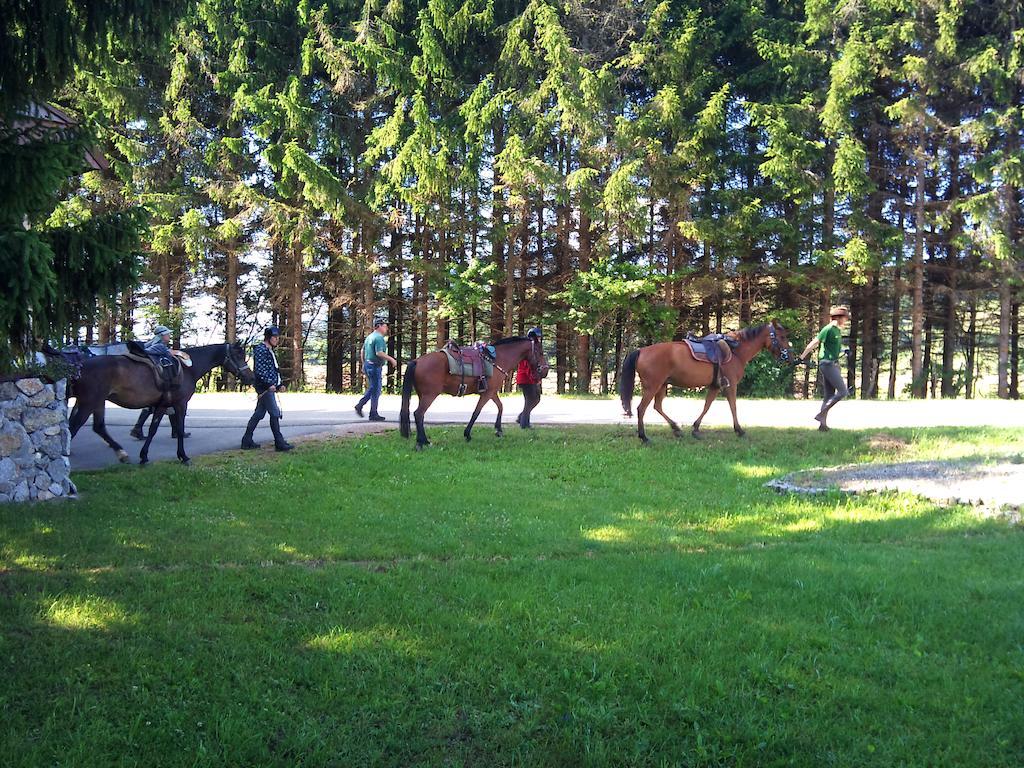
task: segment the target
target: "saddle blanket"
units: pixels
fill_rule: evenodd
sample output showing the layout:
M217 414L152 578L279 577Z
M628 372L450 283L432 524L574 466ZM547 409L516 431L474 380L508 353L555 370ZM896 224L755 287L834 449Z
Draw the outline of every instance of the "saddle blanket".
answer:
M733 356L734 341L728 337L720 334L713 334L700 339L691 336L684 339L696 360L713 364L720 364L729 362Z
M490 345L482 345L471 347L460 347L450 343L443 350L448 358L449 364L449 374L457 376L463 376L467 378L490 378L493 374L494 367L495 349Z

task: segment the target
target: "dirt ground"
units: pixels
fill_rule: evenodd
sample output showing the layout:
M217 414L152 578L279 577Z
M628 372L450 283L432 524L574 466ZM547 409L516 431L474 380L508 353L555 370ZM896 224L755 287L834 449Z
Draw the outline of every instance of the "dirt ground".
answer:
M811 494L837 490L850 493L889 491L913 493L943 504L961 503L975 506L986 512L1009 515L1019 523L1024 501L1024 456L1015 455L1003 457L973 458L852 465L803 471L769 482L768 486L780 491Z

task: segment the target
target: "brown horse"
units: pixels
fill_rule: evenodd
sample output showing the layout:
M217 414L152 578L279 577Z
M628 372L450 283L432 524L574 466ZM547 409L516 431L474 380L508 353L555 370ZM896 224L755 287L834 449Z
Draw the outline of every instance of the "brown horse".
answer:
M426 411L440 393L457 394L465 379L460 376L450 374L448 358L444 352L436 351L424 355L409 363L404 374L400 423L401 436L410 437L410 400L414 388L418 397L418 406L415 412L417 439L416 449L420 450L430 443L424 430L423 421ZM473 414L464 431L465 440L470 441L472 428L485 404L490 400L496 404L498 412L495 424L496 435L502 437L502 406L498 393L505 379L516 370L521 361L528 360L532 370L541 378L547 375L548 365L540 340L535 338L509 337L492 343L495 349L495 375L491 376L486 391L481 393Z
M80 379L74 383L73 392L76 402L69 420L70 431L73 438L92 414L93 429L116 453L121 463L129 462L127 453L109 434L105 427L105 404L107 400L127 409L154 408L154 415L140 455L140 464L147 464L149 447L165 412L170 408L174 409L178 436L177 457L185 465L190 461L184 450L184 423L188 402L196 389L196 382L217 366L222 366L248 386L254 382L254 377L246 362L242 344L235 342L191 348L187 351L193 362L192 367L182 367L180 385L167 393L158 388L152 370L143 363L134 361L122 355L91 357L83 361Z
M700 438L700 423L721 390L713 384L713 367L711 363L696 361L686 342L662 342L631 352L624 362L619 384L621 400L625 415L632 416L631 404L634 392L635 374L640 373L642 392L641 401L637 409L638 436L643 443L649 444L644 425L644 414L652 399L656 411L666 420L677 437L681 436L681 429L665 412L662 406L669 384L684 388L708 387L704 408L692 427L692 436ZM726 390L736 434L742 437L745 433L738 421L736 410L736 386L742 378L746 366L753 357L764 350L769 350L782 362L789 362L791 349L786 330L776 320L727 335L737 343L732 359L721 365L721 371L730 383Z

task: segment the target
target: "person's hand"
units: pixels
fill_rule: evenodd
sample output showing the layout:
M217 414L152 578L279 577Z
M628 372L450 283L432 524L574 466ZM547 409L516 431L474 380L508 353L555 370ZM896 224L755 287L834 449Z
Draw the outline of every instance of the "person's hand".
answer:
M389 357L388 360L391 366L397 368L398 366L397 361L394 357Z

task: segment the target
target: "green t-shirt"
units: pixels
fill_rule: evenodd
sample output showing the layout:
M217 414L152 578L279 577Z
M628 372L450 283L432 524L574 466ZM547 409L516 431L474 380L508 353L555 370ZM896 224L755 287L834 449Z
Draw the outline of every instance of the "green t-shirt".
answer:
M817 337L821 343L820 350L820 359L837 362L841 351L841 332L837 325L830 324L821 329Z
M387 344L384 336L379 331L374 331L365 338L364 345L364 361L382 364L383 362L377 355L378 352L387 352Z

